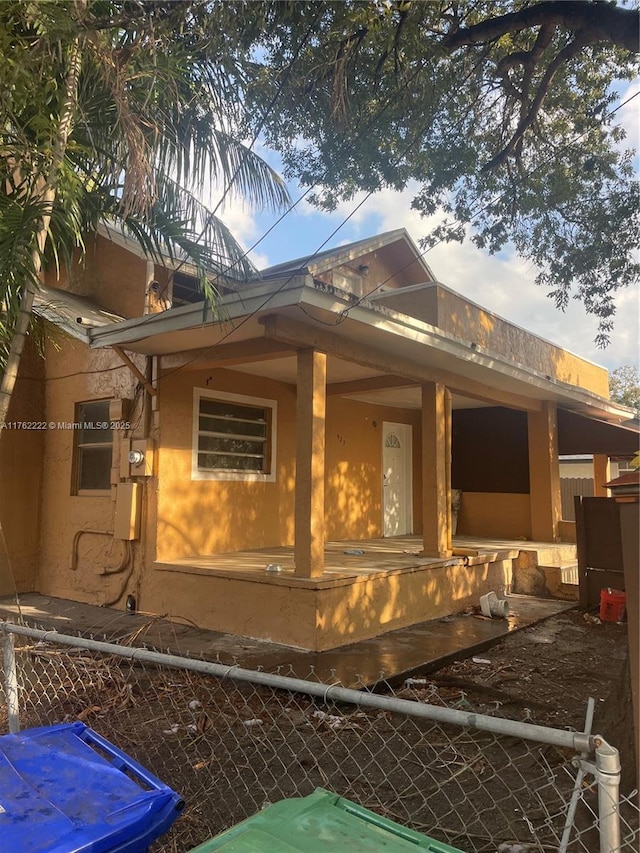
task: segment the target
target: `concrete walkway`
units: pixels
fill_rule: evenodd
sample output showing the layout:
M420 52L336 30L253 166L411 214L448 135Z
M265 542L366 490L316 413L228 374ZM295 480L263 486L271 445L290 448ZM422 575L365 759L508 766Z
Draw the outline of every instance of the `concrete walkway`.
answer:
M373 687L382 680L397 682L419 671L433 671L453 660L468 657L490 646L512 631L522 629L572 607L573 603L515 595L508 596L511 611L508 619L487 619L481 616L460 614L426 622L326 652L316 653L276 644L208 630L143 614L129 614L122 611L31 593L20 595L20 605L11 597L0 598L0 619L10 622L21 622L34 627L137 645L145 644L154 649L238 665L250 669L259 668L305 679L309 676L324 683L339 683L349 687Z

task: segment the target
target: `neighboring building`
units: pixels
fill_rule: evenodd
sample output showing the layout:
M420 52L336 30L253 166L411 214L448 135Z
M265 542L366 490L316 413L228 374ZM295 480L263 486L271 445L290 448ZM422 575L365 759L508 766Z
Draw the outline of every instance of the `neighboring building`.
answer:
M204 305L189 267L172 270L147 261L136 247L117 232L96 234L84 264L57 281L50 276L36 308L51 331L43 357L27 352L9 419L42 426L36 430L6 430L0 445L0 508L19 589L123 608L126 595L134 595L140 610L184 617L205 627L316 649L328 648L451 612L491 588L508 584L510 561L503 553L462 561L452 546L451 493L462 491L457 535L554 543L571 538L571 526L561 522L558 454L631 455L638 444L638 429L624 427L632 413L608 399L608 372L499 318L438 283L405 230L399 230L265 270L250 281L224 281L215 317ZM419 535L420 554L404 555L404 563L357 561L354 542ZM285 570L266 572L266 563L281 563Z
M575 496L579 495L584 497L601 496L609 496L605 484L610 478L618 476L618 461L612 460L607 457L580 454L559 457L559 470L560 476L562 519L575 522Z
M591 455L580 454L572 456L559 456L559 471L561 479L589 479L593 484L594 476L594 457ZM608 479L618 476L618 468L619 464L617 460L610 460L609 465L609 475Z

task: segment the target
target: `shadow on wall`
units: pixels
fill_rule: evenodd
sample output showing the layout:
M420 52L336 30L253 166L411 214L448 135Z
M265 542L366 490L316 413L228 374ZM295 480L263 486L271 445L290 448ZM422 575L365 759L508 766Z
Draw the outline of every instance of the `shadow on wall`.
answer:
M511 561L500 561L495 563L466 567L462 565L431 567L417 571L374 576L352 585L331 590L322 599L318 616L318 640L326 648L358 640L364 636L372 636L406 626L461 611L469 604L477 604L480 595L492 589L501 594L505 592L511 581Z
M293 518L294 478L290 466L281 465L277 483L251 483L227 481L192 481L188 479L167 478L162 481L158 501L157 540L157 561L167 561L176 558L293 544Z

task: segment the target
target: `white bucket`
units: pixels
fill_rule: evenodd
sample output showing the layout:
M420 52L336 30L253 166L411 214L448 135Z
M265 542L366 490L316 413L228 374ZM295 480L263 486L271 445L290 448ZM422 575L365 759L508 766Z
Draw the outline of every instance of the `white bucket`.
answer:
M494 591L492 591L480 597L480 607L483 615L490 618L507 618L509 613L509 602L505 599L499 599Z

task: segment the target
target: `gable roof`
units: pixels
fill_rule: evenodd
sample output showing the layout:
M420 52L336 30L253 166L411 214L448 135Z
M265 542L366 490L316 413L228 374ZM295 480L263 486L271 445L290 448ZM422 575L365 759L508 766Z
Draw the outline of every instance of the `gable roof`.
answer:
M426 280L435 281L435 277L420 251L406 230L401 228L378 235L298 258L261 270L262 279L282 278L291 275L309 274L316 275L351 261L397 242L405 242L408 255L424 270Z

